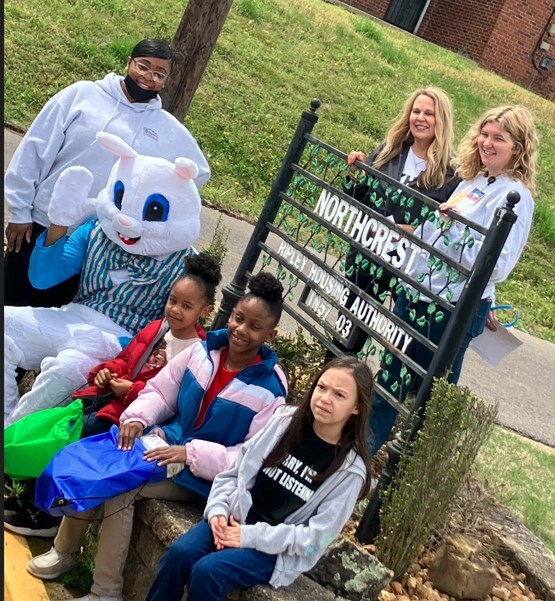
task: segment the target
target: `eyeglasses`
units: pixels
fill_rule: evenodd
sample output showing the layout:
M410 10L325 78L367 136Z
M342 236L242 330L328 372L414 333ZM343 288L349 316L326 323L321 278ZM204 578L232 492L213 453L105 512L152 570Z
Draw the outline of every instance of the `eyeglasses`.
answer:
M158 71L154 71L150 69L147 65L138 61L134 58L130 59L135 63L137 69L141 74L145 75L150 73L155 83L163 83L167 79L168 75L164 73Z

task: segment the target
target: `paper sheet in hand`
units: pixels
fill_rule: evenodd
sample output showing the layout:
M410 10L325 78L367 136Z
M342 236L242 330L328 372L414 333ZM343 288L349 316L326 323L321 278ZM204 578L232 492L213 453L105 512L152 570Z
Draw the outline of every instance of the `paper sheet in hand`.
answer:
M167 442L159 436L153 433L148 433L148 434L141 436L140 439L144 445L147 450L149 450L160 447L169 446ZM185 463L170 463L166 465L167 473L167 477L169 478L174 476L185 468Z
M522 343L511 331L495 320L495 324L497 327L497 331L492 331L486 328L482 334L471 341L470 346L482 359L494 367L500 363L504 358L521 345Z

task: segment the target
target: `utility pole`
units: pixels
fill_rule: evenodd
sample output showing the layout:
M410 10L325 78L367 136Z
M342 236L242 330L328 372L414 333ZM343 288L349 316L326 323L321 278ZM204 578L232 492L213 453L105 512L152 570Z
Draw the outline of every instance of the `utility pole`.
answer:
M186 115L197 88L231 7L233 0L190 0L173 40L172 47L178 55L178 63L174 66L174 70L161 94L164 108L175 116L179 121L183 121Z

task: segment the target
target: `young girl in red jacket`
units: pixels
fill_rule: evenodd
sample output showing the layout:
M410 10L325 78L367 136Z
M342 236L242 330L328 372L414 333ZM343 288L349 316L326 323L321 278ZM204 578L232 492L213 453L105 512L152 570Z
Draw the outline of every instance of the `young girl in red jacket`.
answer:
M199 318L207 316L211 313L217 287L221 280L221 269L217 262L207 253L202 252L186 258L186 275L179 279L173 284L165 308L165 317L150 323L136 335L115 359L101 363L92 370L88 379L93 385L74 391L72 398L82 398L86 407L82 437L108 431L113 424L119 425L119 417L145 386L148 380L155 376L170 359L189 346L206 337L204 330L198 324ZM53 537L61 520L37 510L33 504L36 479L19 482L25 492L4 500L4 527L23 536Z
M155 376L170 359L192 344L207 337L198 322L201 317L206 317L211 313L217 287L221 280L221 270L217 262L207 253L202 252L188 257L186 261L186 275L176 281L173 285L166 304L164 318L151 322L135 336L116 358L99 364L90 372L88 380L94 385L74 391L72 398L82 398L86 407L82 437L108 431L113 424L119 425L119 417L145 386L148 380Z

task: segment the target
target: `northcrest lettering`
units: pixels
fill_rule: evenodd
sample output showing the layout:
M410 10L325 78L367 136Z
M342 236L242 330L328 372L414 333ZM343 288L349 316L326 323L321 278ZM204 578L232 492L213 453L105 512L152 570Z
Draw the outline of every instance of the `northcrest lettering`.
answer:
M403 267L403 271L408 271L420 250L419 246L403 237L399 237L398 233L376 219L368 215L349 203L323 189L314 211L326 221L344 232L353 240L376 254L397 268Z

